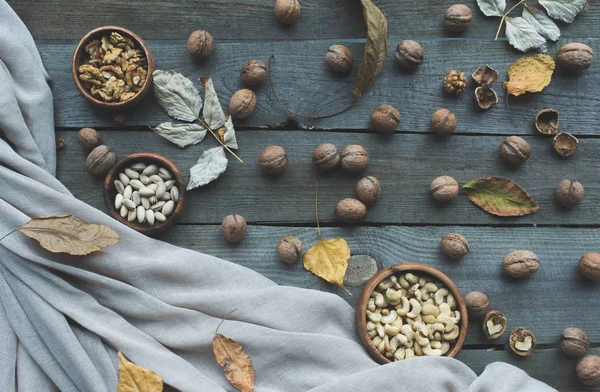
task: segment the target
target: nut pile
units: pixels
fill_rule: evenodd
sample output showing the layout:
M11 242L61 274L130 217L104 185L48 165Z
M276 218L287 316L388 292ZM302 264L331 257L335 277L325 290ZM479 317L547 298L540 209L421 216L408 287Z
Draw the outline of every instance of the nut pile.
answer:
M136 48L135 44L131 39L116 32L113 32L109 35L102 36L100 40L92 40L85 46L85 50L89 57L85 63L79 66L79 78L94 97L105 102L123 102L132 99L142 88L147 80L147 61L144 51Z
M417 356L442 356L450 350L451 346L458 338L460 331L459 323L461 318L461 313L457 309L457 303L454 297L443 284L426 275L420 276L409 272L398 276L392 275L381 282L372 293L368 301L366 314L368 335L381 354L392 360L402 360Z
M114 181L114 185L117 192L115 199L115 207L119 212L121 216L131 222L137 220L141 224L153 226L156 222L160 223L165 222L174 211L180 195L179 189L173 175L168 169L152 164L148 165L142 162L138 162L127 168L118 175L119 179Z

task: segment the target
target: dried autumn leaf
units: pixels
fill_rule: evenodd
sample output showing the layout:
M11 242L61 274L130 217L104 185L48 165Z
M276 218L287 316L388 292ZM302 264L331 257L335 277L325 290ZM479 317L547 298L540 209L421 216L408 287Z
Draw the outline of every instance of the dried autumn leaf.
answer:
M163 392L163 379L158 375L152 371L136 365L126 359L120 351L119 354L119 379L117 392Z
M346 241L341 238L326 240L320 240L305 253L303 260L304 268L327 281L343 288L343 280L348 265L348 261L350 257L350 249Z
M214 354L218 364L224 369L225 376L232 385L241 392L254 392L254 372L251 360L249 356L241 344L222 334L217 334L212 342Z
M504 82L504 87L510 95L518 96L530 92L540 92L550 83L553 72L555 68L555 63L553 57L543 54L532 55L534 56L523 57L518 59L511 65L508 71L509 81Z
M16 230L39 242L42 247L54 253L67 253L71 255L85 255L98 251L107 246L113 245L119 242L120 238L118 234L112 229L104 225L90 224L72 215L60 215L56 216L51 216L34 218Z
M191 122L196 120L202 105L202 100L197 89L195 87L192 82L180 73L170 71L156 70L153 74L154 93L161 107L172 117L178 120Z
M522 216L530 214L538 210L539 206L535 203L528 193L518 184L508 179L500 177L487 177L473 180L465 184L462 188L472 202L485 211L491 214L499 216Z
M200 143L204 138L207 132L207 130L201 125L195 123L187 124L161 123L155 128L151 128L154 132L182 148Z

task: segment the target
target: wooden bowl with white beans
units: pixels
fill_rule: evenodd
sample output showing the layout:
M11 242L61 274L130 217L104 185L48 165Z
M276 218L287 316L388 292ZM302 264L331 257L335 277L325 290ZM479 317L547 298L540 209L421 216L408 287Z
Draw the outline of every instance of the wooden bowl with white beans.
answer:
M185 183L179 169L169 160L164 156L154 153L134 153L118 161L107 174L104 184L104 200L109 213L113 218L146 235L155 236L163 232L174 224L181 214L184 207L185 195Z
M440 356L455 357L465 342L468 326L468 315L464 298L450 278L437 269L424 264L408 262L390 266L380 271L367 282L359 298L356 313L356 326L361 341L371 356L378 362L383 364L395 361L404 360L419 356Z

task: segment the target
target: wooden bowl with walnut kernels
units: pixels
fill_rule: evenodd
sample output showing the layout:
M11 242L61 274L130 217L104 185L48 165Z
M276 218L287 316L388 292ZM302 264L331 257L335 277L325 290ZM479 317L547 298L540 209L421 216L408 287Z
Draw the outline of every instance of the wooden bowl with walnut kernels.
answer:
M172 226L178 219L181 215L184 207L186 192L186 185L179 169L170 160L163 156L155 153L143 152L129 155L117 162L111 169L105 178L104 185L104 199L106 207L110 215L115 219L141 233L151 236L157 236ZM158 223L153 226L149 226L145 224L141 224L136 220L130 222L125 218L121 217L120 213L115 207L115 199L117 192L114 182L123 171L128 167L138 162L142 162L148 164L154 164L167 169L172 173L180 194L173 213L162 223Z
M133 32L125 28L117 26L103 26L90 31L79 41L74 52L72 60L72 76L78 90L82 95L86 99L93 104L104 109L113 110L122 110L131 108L139 104L142 100L152 88L152 74L155 69L154 59L148 47L142 39ZM87 54L84 47L92 40L111 33L116 32L131 39L136 44L137 48L143 50L145 56L147 60L147 76L145 84L139 92L132 98L126 101L120 102L108 102L97 99L83 85L79 78L79 74L78 70L84 58Z
M457 303L457 309L461 314L459 336L444 356L451 357L455 357L461 349L466 339L468 326L468 317L465 299L451 279L440 271L434 268L424 264L409 262L404 263L396 264L381 270L366 283L359 298L356 310L356 325L360 340L371 356L378 362L382 364L393 362L379 352L369 336L366 325L367 321L366 311L369 298L371 294L379 283L393 274L403 274L408 272L412 272L416 275L428 275L441 282L450 292L454 297Z

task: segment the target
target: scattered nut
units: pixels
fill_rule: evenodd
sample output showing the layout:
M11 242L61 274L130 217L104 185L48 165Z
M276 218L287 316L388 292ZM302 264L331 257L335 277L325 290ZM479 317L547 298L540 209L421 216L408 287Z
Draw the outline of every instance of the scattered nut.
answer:
M242 216L235 214L225 217L222 223L222 231L224 239L229 242L233 243L238 242L245 238L247 231L247 225L245 220Z
M254 111L257 103L255 94L252 90L246 89L242 89L234 93L230 100L229 106L229 110L232 118L237 119L243 119L249 117Z
M491 340L496 339L502 336L506 330L507 326L507 320L504 314L494 310L489 312L484 316L483 321L483 327L484 333L487 338Z
M559 112L553 109L549 108L547 109L543 109L539 111L536 117L535 122L536 129L542 134L547 135L554 135L557 133L559 125Z
M570 134L565 132L562 132L555 136L553 142L553 146L556 153L563 158L566 158L574 155L578 148L579 142L577 138Z
M504 269L509 276L516 278L527 278L534 274L539 268L540 263L537 255L531 251L523 250L517 250L507 255L504 260Z
M95 176L99 176L106 175L111 168L114 164L116 160L116 156L110 147L104 145L100 145L92 150L89 154L86 160L86 166L89 173Z
M457 196L459 190L459 186L457 182L452 177L446 176L441 176L432 181L430 188L431 193L434 199L441 202L447 202L453 199Z
M92 150L100 145L101 145L101 137L95 129L91 128L82 128L78 133L78 141L80 145L84 148L88 150Z
M249 86L257 86L261 84L266 80L267 76L267 68L264 62L257 60L249 60L244 63L241 70L240 74L240 78L243 83Z
M336 216L342 220L348 222L354 222L362 220L366 215L367 210L365 205L360 201L355 199L347 198L342 200L336 205L335 212Z
M59 138L55 140L56 148L57 150L61 149L65 147L65 143L64 139L60 138Z
M580 43L569 43L562 46L557 53L557 62L563 67L575 71L581 71L590 67L593 63L594 55L592 48L587 45Z
M560 205L566 208L572 208L580 204L584 196L584 189L582 185L579 181L572 181L568 179L564 179L564 180L560 182L556 189L556 199Z
M517 328L511 332L509 339L509 345L513 352L520 356L528 356L532 355L536 345L536 340L534 334L530 331L526 329L522 328Z
M473 72L472 77L476 84L483 86L489 86L497 80L499 73L487 65L484 67L479 67Z
M563 352L567 355L574 357L582 356L586 352L589 347L590 343L589 337L586 332L578 328L567 328L562 332L560 342L560 346Z
M441 249L444 254L450 259L455 261L461 259L469 250L469 245L467 239L459 233L449 233L442 238L441 243Z
M300 16L301 7L298 0L276 0L274 8L274 13L279 22L286 24L291 24L295 22Z
M488 312L489 302L487 295L481 292L476 291L468 293L465 297L465 300L469 316L476 318L482 317Z
M379 132L384 133L392 133L396 130L399 125L401 117L400 113L393 107L389 105L384 104L377 107L372 113L372 117L371 124L374 129Z
M457 125L457 121L456 117L452 112L445 108L441 108L436 111L432 116L430 122L432 131L438 135L447 135L453 133Z
M259 165L262 170L269 174L278 174L284 171L288 163L287 155L282 147L278 146L269 146L262 151L259 157Z
M594 355L588 355L581 360L578 364L576 368L577 374L581 382L586 385L591 386L596 385L600 385L600 356Z
M358 145L349 145L345 147L341 154L341 163L343 168L349 172L358 172L366 168L368 164L369 157L367 152L362 146Z
M190 54L194 57L198 59L205 59L209 57L212 53L214 48L214 39L210 32L203 30L197 30L192 32L188 40L188 50Z
M354 63L354 59L352 53L349 48L343 45L336 44L329 47L325 59L326 63L331 70L340 73L346 73L352 70Z
M424 57L424 53L422 48L420 44L415 41L411 40L402 40L398 45L395 52L395 58L398 65L402 68L406 70L413 71L417 69L423 62Z
M491 87L487 86L480 86L475 89L475 97L479 107L484 110L488 110L489 109L498 103L498 98L496 93Z
M314 151L312 157L312 161L315 166L324 171L328 171L333 169L337 167L340 162L341 158L336 146L333 144L327 144L320 144Z
M584 276L589 279L594 280L600 280L600 253L587 253L580 259L579 264L579 269Z
M298 261L303 251L303 246L301 241L298 237L294 236L288 236L281 238L277 246L277 252L281 260L285 262L290 264Z
M444 77L444 81L443 85L446 92L451 94L455 94L460 93L466 89L468 83L466 78L464 72L459 72L455 69L450 69Z
M445 25L448 30L452 32L464 32L470 25L472 21L472 13L469 7L465 5L461 4L456 4L449 7L446 12L445 17Z
M528 159L531 154L531 150L529 144L522 138L518 136L509 136L501 143L500 148L500 153L504 161L513 166L519 166L523 164Z
M372 176L367 176L358 181L356 185L356 194L359 200L363 202L366 205L372 205L379 199L381 191L381 187L378 179Z

